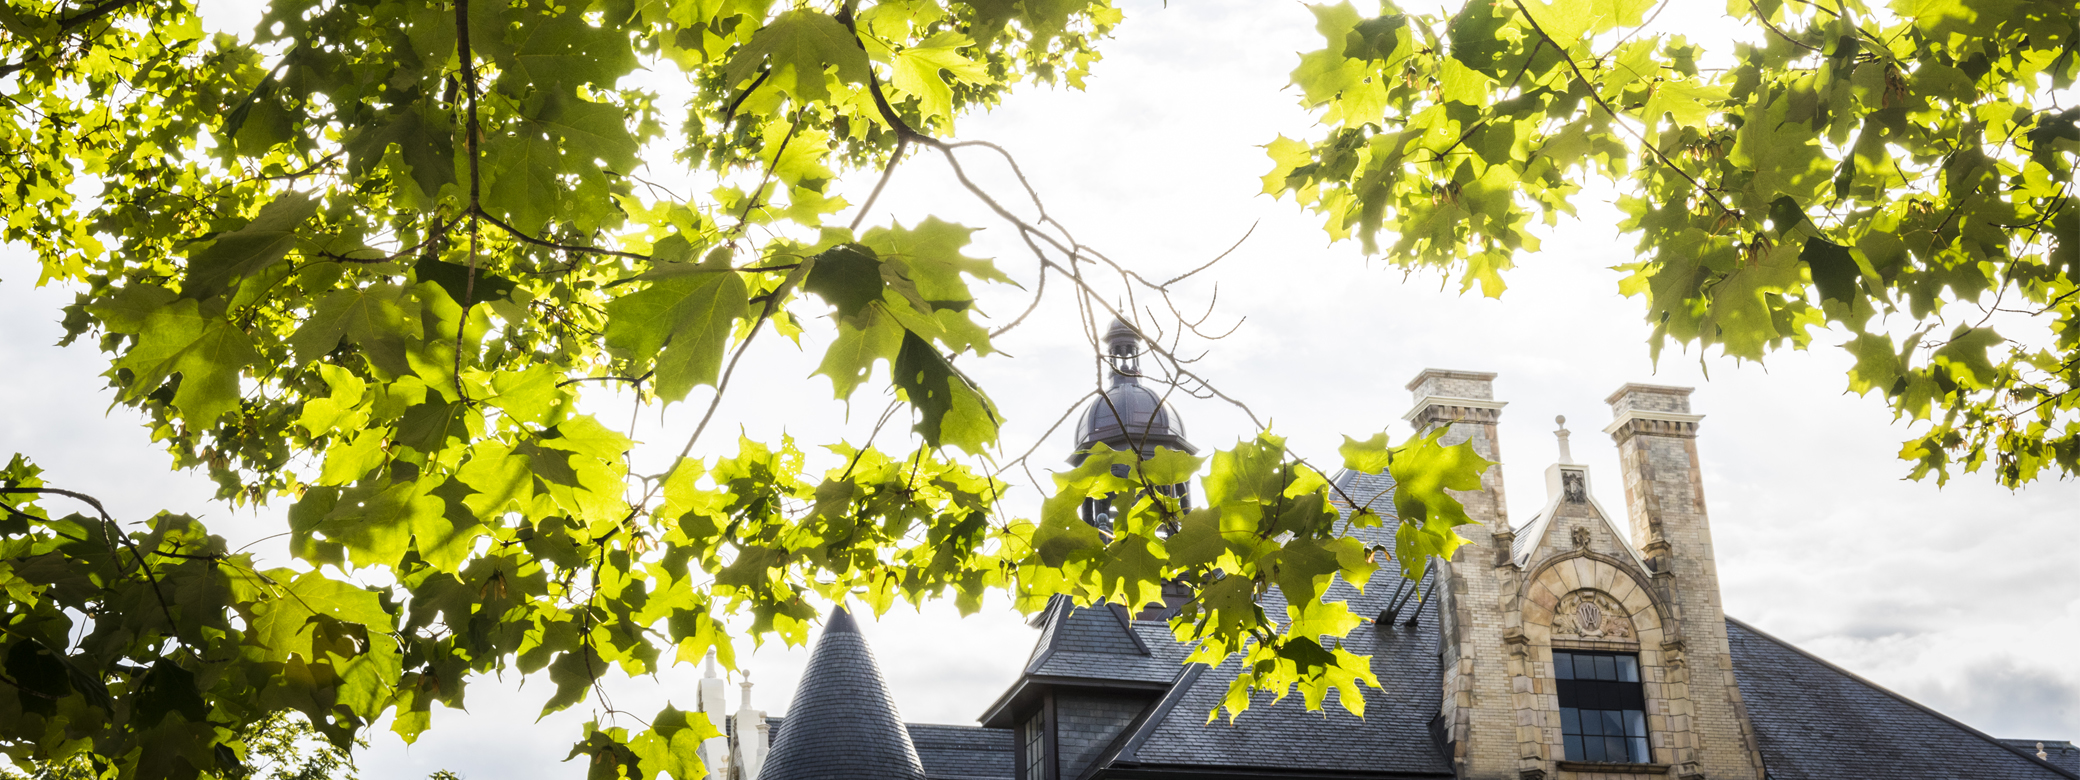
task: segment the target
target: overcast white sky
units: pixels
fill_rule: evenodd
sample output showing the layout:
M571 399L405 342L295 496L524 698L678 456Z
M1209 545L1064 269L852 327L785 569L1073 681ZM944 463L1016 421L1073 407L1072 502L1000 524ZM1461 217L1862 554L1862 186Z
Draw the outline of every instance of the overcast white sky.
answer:
M1004 110L964 122L959 137L995 141L1013 151L1054 214L1087 242L1157 278L1203 264L1257 223L1257 232L1207 278L1221 283L1215 321L1247 320L1202 363L1205 374L1262 413L1306 455L1333 464L1341 434L1408 433L1406 381L1426 366L1497 372L1511 515L1521 523L1543 503L1541 471L1554 458L1553 416L1570 416L1576 457L1592 466L1603 506L1623 507L1603 397L1626 381L1695 386L1694 410L1707 415L1699 440L1728 613L2000 737L2080 738L2080 669L2069 662L2080 639L2080 484L2047 483L2013 494L1973 475L1945 487L1906 481L1895 451L1910 429L1892 424L1881 402L1843 394L1846 357L1832 350L1780 356L1765 366L1672 355L1657 368L1648 359L1640 303L1617 296L1615 265L1632 259L1609 203L1590 200L1508 279L1513 287L1500 301L1460 296L1433 276L1404 279L1346 245L1329 246L1314 217L1258 194L1269 139L1310 133L1310 121L1283 88L1298 51L1318 47L1311 16L1300 4L1213 0L1170 4L1135 0L1085 92L1037 91L1016 96ZM171 472L133 413L110 407L93 347L56 348L58 310L71 293L30 287L36 275L22 247L0 249L0 452L27 451L47 468L53 484L101 496L120 517L141 519L162 508L194 513L240 544L281 526L281 507L245 514L211 502L205 478ZM965 621L945 609L895 613L865 626L906 719L967 724L1010 683L1035 634L1000 603ZM417 777L443 767L476 779L581 777L583 766L559 763L592 705L534 722L545 689L483 679L471 685L471 713L436 712L435 729L411 748L382 731L359 759L364 778ZM1016 358L966 362L1008 416L1007 448L1022 452L1091 382L1090 359L1066 298L1057 298L998 345ZM739 373L745 377L703 452L731 449L730 427L767 440L785 431L808 443L859 436L870 420L846 419L821 378L808 380L822 345L766 341ZM923 157L903 166L869 222L937 215L979 227L999 224L953 190L943 164ZM763 709L785 711L805 650L742 647ZM669 699L690 708L694 669L612 684L619 709L650 713ZM1212 401L1178 405L1201 449L1225 446L1253 431L1240 411ZM645 418L643 456L659 464L682 442L695 416L678 408ZM1034 271L1006 229L980 233L977 249L1030 286ZM1714 19L1671 12L1662 22L1708 45L1724 45ZM254 12L225 2L205 4L217 29L247 28ZM989 292L984 309L1006 319L1023 307L1022 292ZM1056 464L1072 443L1057 431L1035 462ZM882 402L863 395L858 418L878 412ZM256 546L277 563L287 558L276 542ZM1001 170L985 170L992 187L1007 185Z

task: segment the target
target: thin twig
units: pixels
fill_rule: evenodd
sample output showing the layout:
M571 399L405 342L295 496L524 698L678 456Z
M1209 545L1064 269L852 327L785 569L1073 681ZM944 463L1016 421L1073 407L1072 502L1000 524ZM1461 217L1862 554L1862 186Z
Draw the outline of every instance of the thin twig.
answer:
M892 177L895 168L909 144L909 137L898 137L897 144L884 168L879 180L847 229L856 233L868 213Z
M1641 142L1643 148L1650 152L1666 166L1690 183L1704 197L1723 213L1738 216L1738 212L1724 205L1712 192L1645 139L1639 132L1620 120L1617 125L1624 128ZM1614 118L1622 120L1624 115L1615 110L1600 94L1593 81L1589 80L1572 57L1563 50L1560 55L1571 71L1588 89L1588 93L1605 112ZM1552 36L1543 29L1523 5L1522 0L1510 0L1538 34L1547 41L1552 41Z

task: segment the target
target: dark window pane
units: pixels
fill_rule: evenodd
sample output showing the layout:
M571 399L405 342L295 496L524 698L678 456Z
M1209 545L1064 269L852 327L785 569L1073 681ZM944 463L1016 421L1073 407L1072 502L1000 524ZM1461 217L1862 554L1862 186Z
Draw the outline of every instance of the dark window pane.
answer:
M1637 656L1623 654L1571 651L1553 653L1556 692L1562 715L1562 734L1570 760L1622 763L1644 763L1653 761L1644 716L1645 703Z

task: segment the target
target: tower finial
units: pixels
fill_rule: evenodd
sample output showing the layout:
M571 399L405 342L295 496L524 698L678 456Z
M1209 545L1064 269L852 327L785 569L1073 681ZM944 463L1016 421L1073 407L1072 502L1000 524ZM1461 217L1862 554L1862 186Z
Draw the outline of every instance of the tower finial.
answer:
M1559 452L1559 462L1565 464L1573 464L1569 441L1570 433L1566 427L1566 417L1562 415L1555 418L1559 428L1555 433L1558 440Z
M1142 340L1137 331L1122 319L1115 317L1105 335L1104 353L1112 371L1112 383L1124 382L1132 383L1139 374L1138 363Z

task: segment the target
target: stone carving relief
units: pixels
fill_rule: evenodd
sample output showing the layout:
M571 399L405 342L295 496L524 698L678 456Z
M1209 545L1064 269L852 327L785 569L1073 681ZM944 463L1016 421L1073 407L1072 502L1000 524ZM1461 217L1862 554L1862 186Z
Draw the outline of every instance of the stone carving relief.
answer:
M1632 641L1636 636L1632 622L1620 604L1606 594L1590 590L1578 590L1562 598L1554 612L1552 634L1556 638L1567 638L1609 641Z
M1587 502L1585 478L1581 472L1563 470L1561 474L1564 499L1570 503L1579 504Z
M1575 547L1580 548L1585 548L1591 543L1591 533L1585 528L1576 527L1571 534L1571 539Z

